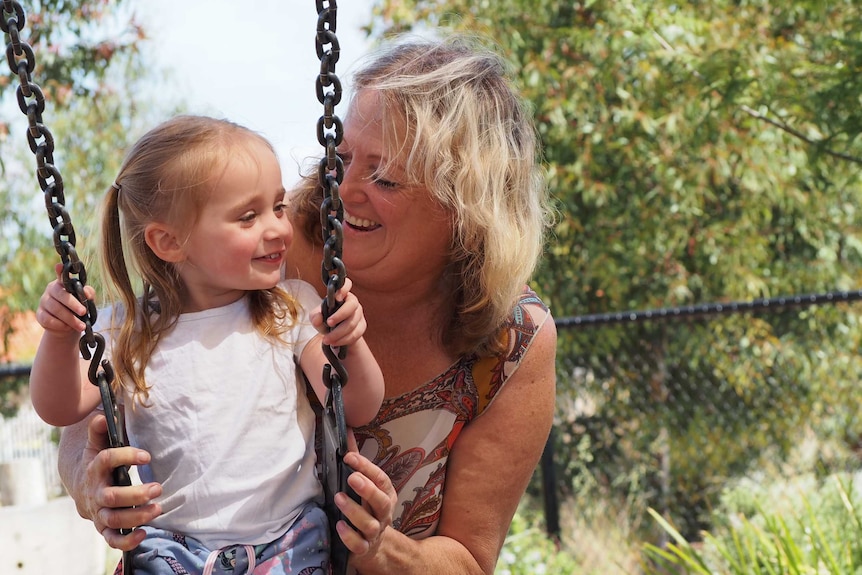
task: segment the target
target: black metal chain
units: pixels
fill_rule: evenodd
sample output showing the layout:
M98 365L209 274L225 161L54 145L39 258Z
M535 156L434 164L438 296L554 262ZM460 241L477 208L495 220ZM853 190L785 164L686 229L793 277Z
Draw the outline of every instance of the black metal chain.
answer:
M703 316L749 312L755 313L761 311L826 304L832 304L857 301L862 300L862 290L784 296L746 301L736 301L685 306L672 308L662 308L638 311L635 310L559 318L555 320L556 327L565 328L584 325L622 323L652 320L681 319Z
M346 270L341 258L343 241L343 206L340 199L339 186L343 179L344 164L336 149L343 139L343 124L333 110L343 97L341 83L335 72L335 66L341 53L336 33L336 0L316 0L318 15L316 34L316 49L320 64L320 72L316 80L316 96L325 109L317 124L317 139L326 151L318 166L318 180L324 192L320 213L323 241L322 280L328 290L320 308L325 321L341 304L335 298L336 292L345 284ZM336 531L335 524L340 519L346 520L334 503L334 495L341 491L358 501L358 497L347 484L347 478L352 471L342 460L348 449L346 424L342 391L348 380L348 374L341 361L345 357L346 347L340 347L337 354L331 346L324 345L323 350L329 362L323 369L323 379L328 391L321 420L323 440L322 466L326 511L330 521L332 571L335 575L346 573L349 553Z
M83 356L92 362L88 374L91 383L99 387L103 397L111 400L110 410L106 405L106 414L115 416L107 418L112 448L122 446L122 433L111 387L114 377L113 370L108 360L103 360L105 341L102 335L92 330L98 316L93 298L87 297L85 290L87 275L84 263L79 259L76 249L76 234L65 204L64 183L59 170L53 162L54 138L41 117L45 107L45 97L40 87L30 78L35 66L35 57L31 46L21 39L20 33L25 24L25 15L21 4L14 0L2 0L3 17L0 21L0 28L10 38L6 47L7 60L11 71L19 76L19 85L16 92L19 108L28 118L27 138L31 151L35 154L37 166L36 173L52 228L54 246L61 259L63 267L61 277L65 289L74 296L86 307L87 311L80 319L85 323L85 329L80 341L80 349Z
M82 303L88 311L80 317L86 327L79 343L81 353L90 363L88 377L91 383L99 388L108 426L109 443L111 447L122 447L124 435L120 416L111 385L114 379L113 369L109 361L103 358L106 345L104 337L92 329L98 316L95 303L85 292L87 275L84 263L79 259L76 249L76 234L66 207L63 178L53 161L54 137L43 122L42 115L45 108L45 98L40 86L33 81L31 76L36 64L33 48L20 37L26 22L23 6L15 0L3 0L0 28L7 36L6 54L9 69L20 78L16 94L19 107L28 120L27 141L36 159L36 176L43 194L46 208L53 231L53 242L62 264L61 279L65 289ZM114 470L114 485L131 485L128 468L121 467Z

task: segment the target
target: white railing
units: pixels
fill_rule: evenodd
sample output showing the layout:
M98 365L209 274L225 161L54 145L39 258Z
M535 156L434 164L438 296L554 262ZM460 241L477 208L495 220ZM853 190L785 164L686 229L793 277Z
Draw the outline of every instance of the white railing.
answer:
M15 416L8 418L0 418L0 463L9 463L24 459L37 459L41 464L45 484L45 489L49 498L58 496L63 493L61 484L57 470L57 444L58 434L57 429L43 422L35 412L29 401L23 404Z

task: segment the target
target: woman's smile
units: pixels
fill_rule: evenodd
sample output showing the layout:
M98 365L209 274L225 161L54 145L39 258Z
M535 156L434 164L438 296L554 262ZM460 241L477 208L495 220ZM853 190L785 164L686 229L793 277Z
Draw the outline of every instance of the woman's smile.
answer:
M380 224L372 220L356 217L349 213L345 209L344 216L345 223L354 229L362 231L369 231L380 227Z

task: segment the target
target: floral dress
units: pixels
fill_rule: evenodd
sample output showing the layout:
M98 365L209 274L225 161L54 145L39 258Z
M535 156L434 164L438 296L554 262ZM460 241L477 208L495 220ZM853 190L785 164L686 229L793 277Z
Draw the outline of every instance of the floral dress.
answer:
M434 535L439 522L444 493L448 456L460 433L470 422L485 411L517 368L541 326L548 317L548 308L531 289L525 288L506 326L507 352L493 357L464 356L443 373L419 388L400 396L385 399L375 419L367 425L354 430L360 452L379 466L389 475L398 494L398 502L393 512L393 526L410 537L420 539ZM534 321L534 315L542 320Z

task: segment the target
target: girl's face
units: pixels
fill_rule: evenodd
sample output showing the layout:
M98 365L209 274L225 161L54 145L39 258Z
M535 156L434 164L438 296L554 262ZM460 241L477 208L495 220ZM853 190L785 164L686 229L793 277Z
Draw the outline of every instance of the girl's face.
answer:
M442 274L449 260L452 237L452 218L423 185L407 184L417 177L408 178L406 171L406 153L394 158L389 157L390 142L384 140L383 114L377 92L366 88L357 93L346 116L343 141L339 149L345 163L345 174L339 190L344 209L344 233L343 256L348 275L353 278L358 287L367 288L377 286L385 290L400 289L412 282L436 281ZM379 169L387 165L386 174L380 175ZM396 126L396 131L403 133L406 129Z
M277 158L266 144L253 138L247 138L241 150L231 154L224 172L207 199L196 223L182 248L184 257L176 266L187 288L184 311L194 311L223 306L238 300L248 291L271 288L278 283L286 249L291 241L293 232L284 209L285 191Z

